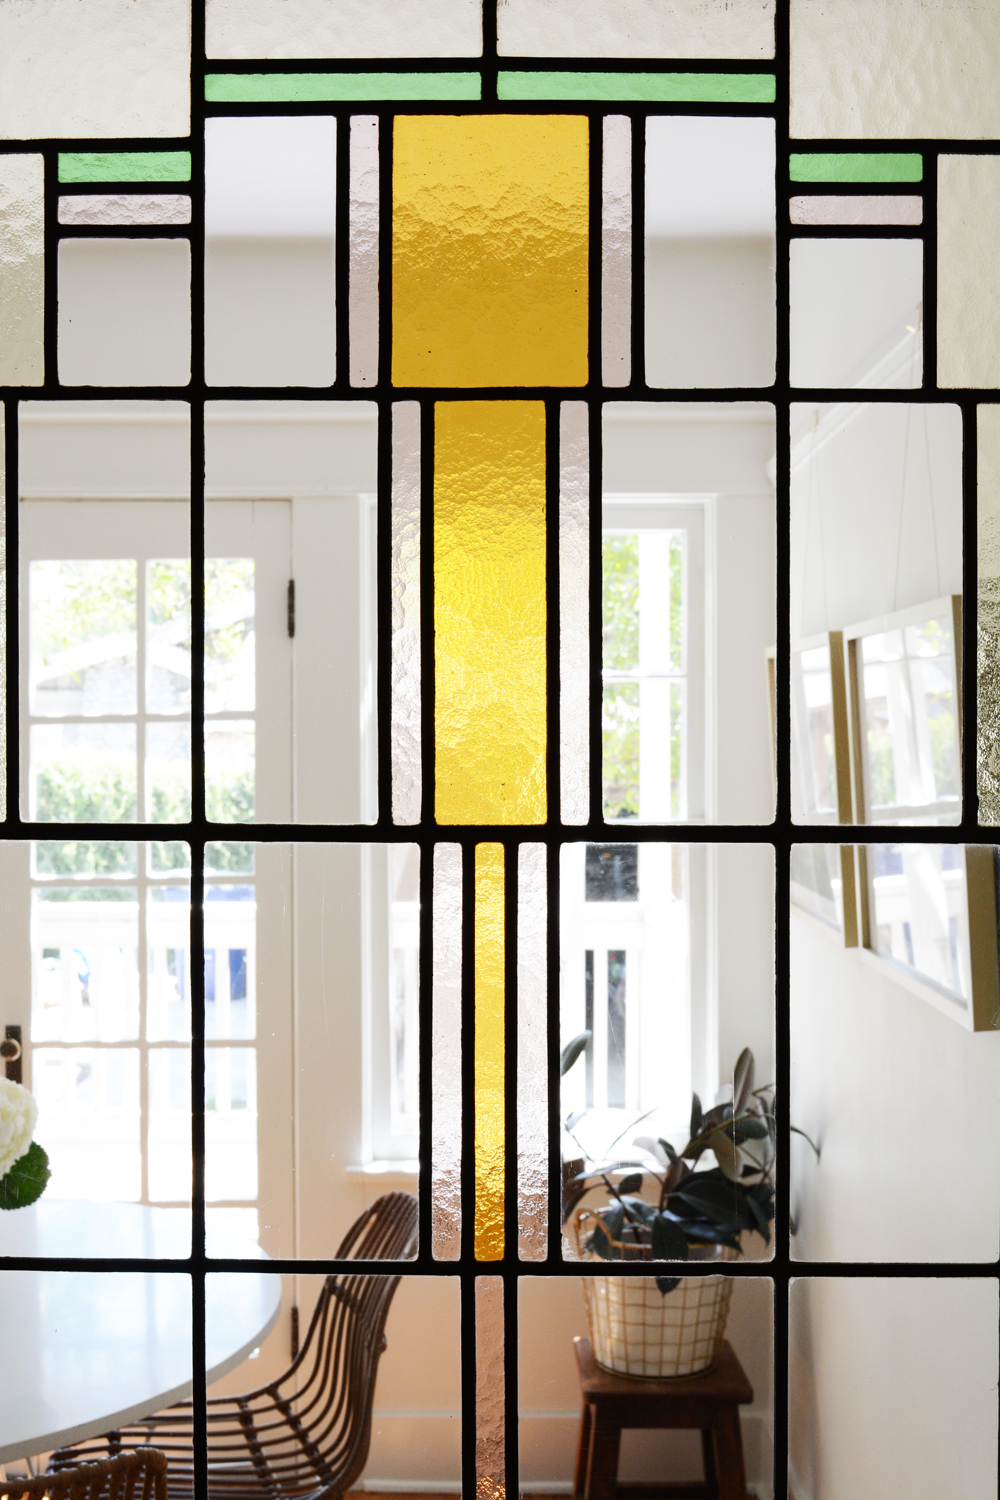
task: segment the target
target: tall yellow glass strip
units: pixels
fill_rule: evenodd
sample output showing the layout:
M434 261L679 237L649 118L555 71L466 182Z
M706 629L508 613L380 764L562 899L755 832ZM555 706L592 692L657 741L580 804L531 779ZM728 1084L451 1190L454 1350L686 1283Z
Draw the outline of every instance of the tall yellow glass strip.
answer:
M475 963L475 1220L474 1241L477 1260L501 1259L504 1252L504 992L504 906L505 886L504 849L501 844L486 843L475 846Z
M443 824L539 823L545 820L546 681L545 518L545 412L542 402L475 401L435 404L434 554L436 817Z
M403 116L395 119L393 146L393 382L398 386L490 387L586 384L588 376L588 121L583 116Z

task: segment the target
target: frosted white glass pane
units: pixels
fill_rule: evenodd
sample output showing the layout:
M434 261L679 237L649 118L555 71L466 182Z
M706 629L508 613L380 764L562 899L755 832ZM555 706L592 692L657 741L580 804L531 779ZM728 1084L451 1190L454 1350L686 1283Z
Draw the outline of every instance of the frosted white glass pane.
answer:
M135 1201L141 1197L139 1082L139 1052L135 1049L58 1049L39 1047L32 1054L32 1089L40 1110L35 1138L44 1143L52 1173L45 1195L52 1199L84 1199L92 1201ZM187 1149L190 1163L190 1138Z
M0 157L0 254L5 272L0 282L0 383L14 385L42 384L44 376L43 346L44 264L43 222L43 158L35 155L4 155ZM9 12L9 7L0 7L0 36L3 22ZM0 58L0 77L3 64Z
M328 116L211 119L206 122L205 356L207 381L224 385L328 385L335 379L335 303L334 268L336 120Z
M991 138L1000 135L1000 97L995 84L1000 65L1000 9L981 0L880 0L875 5L868 0L790 0L790 130L795 138Z
M602 370L604 386L628 385L631 377L632 243L631 162L631 121L626 116L609 116L604 119L602 179Z
M685 388L767 385L774 379L774 126L770 120L655 116L647 119L645 207L645 341L647 382L652 386Z
M152 1201L187 1202L191 1199L192 1176L190 1053L186 1047L151 1049L148 1055L149 1083L149 1114L147 1139L149 1194ZM240 1196L234 1191L230 1196Z
M265 0L208 0L206 11L206 47L209 58L374 58L478 55L481 51L481 6L478 0L383 0L378 4L363 0Z
M187 224L191 223L191 200L189 196L178 194L122 194L84 194L60 197L58 203L58 223L68 225L126 225Z
M420 407L415 401L393 404L392 533L392 781L393 821L398 824L414 824L420 820L422 787L421 748L420 521Z
M562 402L560 409L560 497L559 520L560 640L560 750L561 818L563 823L582 824L589 820L589 726L590 700L589 667L589 489L590 485L588 407L582 402Z
M530 1261L545 1259L547 1252L548 1142L547 1021L547 935L546 847L541 844L521 844L518 853L517 982L518 1032L517 1084L518 1090L518 1219L520 1259Z
M620 0L612 6L604 0L508 0L498 7L498 49L501 55L611 57L729 58L763 59L774 56L774 0L730 0L724 5L712 0Z
M921 196L897 195L817 195L793 195L790 200L790 221L796 225L838 224L843 225L920 225L923 219L923 200Z
M255 813L255 725L253 720L227 719L209 720L205 726L206 807L209 820L221 822L253 822Z
M205 1055L205 1195L209 1200L254 1199L257 1195L257 1110L256 1051L249 1048L207 1047Z
M431 1151L432 1195L432 1251L435 1259L454 1260L461 1254L461 1195L462 1117L461 1112L462 852L460 844L437 844L434 851L432 1084L433 1102Z
M939 160L938 195L938 379L941 386L970 386L994 388L1000 385L1000 273L997 266L996 249L1000 232L1000 157L941 156ZM996 16L1000 30L1000 10Z
M504 1342L504 1283L499 1276L476 1276L475 1281L476 1432L476 1493L479 1500L497 1500L505 1494L505 1421L504 1400L505 1378Z
M790 378L793 385L812 387L914 388L922 381L921 305L923 300L923 249L921 240L792 239L790 246Z
M378 374L378 308L379 196L378 116L355 116L351 118L350 141L350 309L349 328L351 385L357 387L375 385Z
M186 240L92 240L81 238L60 241L58 259L59 294L58 359L60 380L67 385L184 385L190 380L191 319L190 314L190 246Z
M137 821L136 724L108 723L32 724L29 739L29 818L41 821L91 822L128 822Z
M11 138L62 137L75 138L184 137L190 130L190 0L157 0L152 4L121 0L20 0L0 6L0 136Z

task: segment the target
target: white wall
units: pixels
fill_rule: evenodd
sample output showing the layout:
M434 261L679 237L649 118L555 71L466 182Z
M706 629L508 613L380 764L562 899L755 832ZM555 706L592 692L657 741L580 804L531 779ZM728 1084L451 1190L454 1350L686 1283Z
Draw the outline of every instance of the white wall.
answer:
M680 389L768 386L774 381L775 325L774 241L769 239L675 239L648 239L645 244L645 339L647 384L654 387Z

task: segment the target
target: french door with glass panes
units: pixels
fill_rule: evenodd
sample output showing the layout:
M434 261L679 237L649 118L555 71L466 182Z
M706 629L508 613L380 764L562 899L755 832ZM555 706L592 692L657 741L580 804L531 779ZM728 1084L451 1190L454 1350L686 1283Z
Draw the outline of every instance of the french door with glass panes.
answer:
M38 1097L56 1196L182 1204L190 1199L189 855L183 842L128 840L129 822L184 821L189 814L190 614L189 511L182 501L28 501L20 505L22 808L31 820L121 823L123 839L5 844L5 949L17 978L5 1017L23 1025L26 1078ZM258 1039L288 1037L291 1002L291 946L280 901L267 898L287 885L287 851L238 837L211 845L205 854L206 1188L210 1221L260 1232L287 1248L291 1233L290 1068L282 1041L272 1043L266 1069L259 1066ZM218 501L206 506L206 789L210 816L222 822L286 821L291 811L291 647L287 625L291 506L288 502ZM261 1203L259 1180L272 1184Z

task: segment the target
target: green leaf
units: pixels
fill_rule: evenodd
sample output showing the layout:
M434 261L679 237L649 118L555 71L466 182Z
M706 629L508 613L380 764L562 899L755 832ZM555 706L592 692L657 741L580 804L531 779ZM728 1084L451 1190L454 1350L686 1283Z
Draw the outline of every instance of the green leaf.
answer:
M745 1192L735 1185L718 1180L706 1181L707 1174L696 1174L687 1179L676 1195L713 1220L728 1227L754 1228L757 1221L745 1200Z
M644 1224L651 1224L655 1218L657 1211L653 1204L649 1203L642 1199L631 1196L623 1196L623 1201L634 1218Z
M592 1035L591 1030L585 1030L570 1040L562 1050L560 1064L560 1075L565 1076L584 1051Z
M744 1048L740 1055L734 1068L733 1081L733 1115L741 1114L753 1089L754 1079L754 1058L750 1048Z
M589 1253L593 1253L607 1260L612 1260L620 1258L617 1250L611 1243L603 1229L597 1226L585 1243L584 1247Z
M669 1141L663 1138L658 1138L658 1143L664 1150L672 1165L677 1165L680 1159L677 1153Z
M630 1174L617 1184L617 1190L622 1195L635 1193L641 1190L643 1179L643 1175L640 1171Z
M737 1152L728 1129L724 1128L713 1132L709 1137L707 1144L714 1152L720 1168L728 1179L735 1182L739 1173L739 1164Z
M692 1096L692 1104L690 1126L690 1135L692 1140L700 1134L704 1123L701 1104L698 1094L694 1093Z
M32 1142L26 1153L15 1162L4 1177L0 1178L0 1210L12 1210L27 1206L35 1202L43 1193L51 1175L47 1154L37 1142Z
M625 1210L623 1205L619 1203L614 1203L606 1209L599 1210L599 1218L602 1227L611 1239L620 1239L625 1217Z
M688 1243L684 1232L674 1220L662 1214L656 1214L652 1224L652 1258L658 1260L688 1260Z
M741 1252L742 1248L732 1232L719 1226L705 1222L687 1226L687 1236L690 1244L700 1242L719 1243Z
M751 1115L747 1115L734 1121L732 1127L732 1133L737 1143L748 1139L759 1140L766 1139L769 1133L768 1126L763 1118Z

